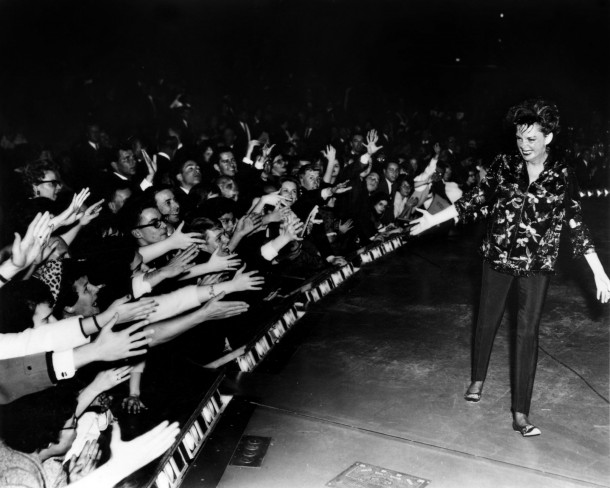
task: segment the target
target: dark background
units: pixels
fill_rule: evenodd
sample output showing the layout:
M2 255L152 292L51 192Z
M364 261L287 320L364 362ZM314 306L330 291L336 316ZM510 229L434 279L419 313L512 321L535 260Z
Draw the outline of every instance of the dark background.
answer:
M364 110L383 101L415 108L436 106L449 110L462 110L485 127L494 128L509 105L523 98L540 95L558 102L565 121L606 130L608 115L608 46L609 8L606 0L468 0L336 1L228 0L220 2L188 0L55 1L1 0L0 5L0 131L21 130L42 143L74 140L88 114L82 96L84 80L95 79L95 86L104 86L101 96L118 104L129 95L129 84L161 76L187 91L199 112L214 111L225 93L253 105L288 99L296 107L306 99L308 88L317 100L341 100L346 86L352 86L352 100Z

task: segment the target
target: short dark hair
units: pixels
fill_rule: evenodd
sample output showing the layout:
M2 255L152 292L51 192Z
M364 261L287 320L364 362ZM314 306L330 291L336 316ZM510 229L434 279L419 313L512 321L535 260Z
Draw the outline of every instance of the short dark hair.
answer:
M134 227L138 225L140 217L143 211L148 208L158 209L156 203L150 192L136 197L131 197L120 210L118 216L121 228L124 235L128 235Z
M65 423L75 412L77 404L77 396L75 390L65 385L59 385L39 392L24 396L7 405L3 405L0 411L2 419L0 426L0 436L8 447L24 453L33 453L45 448L51 443L56 443L59 439L59 435Z
M506 124L516 127L523 125L530 126L534 124L538 124L545 135L552 133L558 134L560 130L560 118L557 106L552 102L541 99L531 99L522 102L510 108L506 116Z
M48 286L35 278L23 281L13 281L9 283L0 290L0 333L17 333L33 327L33 315L38 304L43 303L48 303L50 307L55 302Z

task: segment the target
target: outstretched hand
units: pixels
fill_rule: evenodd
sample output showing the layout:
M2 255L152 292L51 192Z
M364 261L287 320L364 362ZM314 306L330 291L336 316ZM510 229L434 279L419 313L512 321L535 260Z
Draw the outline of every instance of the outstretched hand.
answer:
M415 208L414 210L421 213L421 217L415 219L411 221L412 225L410 229L410 235L418 235L434 226L432 215L428 211L419 208Z
M610 296L610 280L606 274L602 273L598 274L594 274L595 281L597 290L597 298L600 302L605 303L609 302Z

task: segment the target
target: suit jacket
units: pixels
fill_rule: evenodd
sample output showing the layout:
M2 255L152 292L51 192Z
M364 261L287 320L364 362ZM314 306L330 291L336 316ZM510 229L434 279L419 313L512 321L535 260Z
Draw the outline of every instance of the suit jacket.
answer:
M22 357L0 360L0 404L7 404L23 396L40 391L53 386L54 382L52 379L55 375L49 371L52 368L51 353L39 353L33 355Z

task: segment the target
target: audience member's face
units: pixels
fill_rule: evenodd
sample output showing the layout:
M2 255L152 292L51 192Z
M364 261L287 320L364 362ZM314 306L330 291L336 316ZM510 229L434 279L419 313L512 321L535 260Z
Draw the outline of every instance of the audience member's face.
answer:
M384 200L382 200L373 206L374 210L377 214L378 215L382 215L385 211L388 205L388 201Z
M101 287L91 284L87 276L83 276L74 282L73 287L74 291L78 294L78 300L71 308L70 312L75 315L82 315L83 317L87 317L98 314L100 310L97 305L98 294Z
M225 213L218 219L221 223L225 232L229 235L232 235L234 231L236 225L236 221L234 217L233 213Z
M223 140L225 145L229 147L231 147L234 143L236 139L236 136L234 131L230 128L226 128L223 132Z
M223 152L219 154L219 160L217 165L215 165L216 170L221 174L219 175L234 177L237 172L237 164L233 153L229 152Z
M33 316L33 324L34 328L45 325L53 323L57 321L53 314L53 310L50 304L46 302L37 304Z
M140 214L140 219L137 226L139 228L132 231L135 237L142 241L141 244L146 245L162 241L168 237L168 230L161 214L156 208L147 208Z
M237 201L239 197L239 189L237 185L234 181L230 180L218 184L222 197Z
M195 185L200 183L202 178L200 169L198 164L194 161L187 161L182 167L179 180L182 186L188 189L192 188Z
M302 187L306 190L315 190L319 188L320 184L320 175L318 171L310 170L300 177L300 182Z
M298 196L298 191L296 183L292 181L286 181L282 183L279 194L286 199L285 204L290 207L297 200Z
M62 184L59 179L59 175L55 171L49 170L44 172L44 178L38 182L38 184L34 185L34 194L37 196L44 197L49 199L55 201L62 187Z
M115 171L125 178L129 178L136 174L136 160L132 150L119 150L118 157L118 161L114 165Z
M204 152L203 153L203 159L205 163L209 163L211 158L212 157L214 152L211 146L207 146Z
M169 223L176 224L180 222L180 204L176 201L174 193L169 189L165 189L155 194L155 199L157 207L159 211Z
M376 173L370 173L365 179L366 186L369 193L372 193L376 191L379 185L379 175Z
M410 183L407 181L403 181L400 186L399 191L402 197L404 198L408 197L411 193L412 188Z
M98 125L92 125L87 128L87 139L92 142L96 144L100 142L100 137L101 133L100 128Z
M391 182L395 182L399 175L399 168L398 164L394 163L389 163L385 169L384 170L383 169L385 178Z
M219 228L215 229L208 229L205 234L205 239L206 243L202 247L206 252L211 253L215 252L219 247L222 249L228 244L229 238L223 228Z
M116 214L124 205L127 199L131 197L132 193L131 189L127 188L123 188L115 191L108 204L108 206L112 213Z
M280 154L273 160L271 171L272 175L276 176L281 177L285 175L287 171L287 163Z
M351 143L350 141L351 150L356 154L363 154L365 149L364 142L364 138L361 134L357 134L352 137Z

